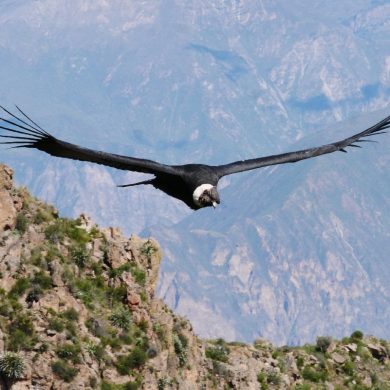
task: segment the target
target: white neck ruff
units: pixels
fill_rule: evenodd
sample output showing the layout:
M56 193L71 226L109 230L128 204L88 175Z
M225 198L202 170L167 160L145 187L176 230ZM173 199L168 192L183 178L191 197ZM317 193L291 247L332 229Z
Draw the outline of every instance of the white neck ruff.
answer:
M195 189L193 193L193 200L196 205L200 207L204 206L199 202L199 198L203 193L205 190L209 190L214 187L213 185L209 184L202 184Z

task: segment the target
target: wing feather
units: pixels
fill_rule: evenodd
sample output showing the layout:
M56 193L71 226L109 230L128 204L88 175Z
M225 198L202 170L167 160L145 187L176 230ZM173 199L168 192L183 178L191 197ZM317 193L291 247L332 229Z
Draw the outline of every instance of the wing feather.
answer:
M24 120L0 106L1 109L11 116L15 120L11 120L0 117L0 119L5 125L0 127L3 131L0 137L10 139L12 141L2 141L0 144L15 144L14 149L15 147L34 148L43 151L53 156L91 162L123 170L135 171L145 173L156 174L160 173L177 174L179 169L172 166L163 164L150 160L130 157L93 150L60 140L52 136L31 119L17 106L18 111L24 116Z
M347 152L346 147L360 147L360 145L356 145L356 143L363 142L375 142L375 141L363 139L367 137L385 133L387 132L390 126L390 116L389 116L380 122L369 128L359 133L340 141L325 145L308 149L281 154L268 156L252 159L238 161L224 165L216 166L215 168L220 178L221 177L236 173L255 169L267 166L288 163L292 163L306 159L316 157L325 154L336 152L336 151Z

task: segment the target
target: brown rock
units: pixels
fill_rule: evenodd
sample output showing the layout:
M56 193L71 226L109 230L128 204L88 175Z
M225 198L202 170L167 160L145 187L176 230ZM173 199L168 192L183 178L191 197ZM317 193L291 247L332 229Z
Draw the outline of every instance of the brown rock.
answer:
M116 239L121 238L122 234L120 229L115 227L110 227L109 229L110 233L110 237L113 239Z
M372 386L372 380L370 376L366 376L362 381L362 384L368 388L371 388Z
M375 345L370 343L366 345L368 346L367 347L370 351L373 357L377 359L382 362L386 362L385 361L388 357L386 349L383 346L379 345Z
M92 249L91 254L92 258L99 259L103 258L104 253L101 248L102 248L103 243L103 239L101 238L95 238L92 242Z
M52 278L53 286L56 287L63 287L64 283L62 279L63 268L58 259L54 259L53 261L49 263L49 271Z
M346 358L340 354L336 352L332 354L331 357L334 362L338 364L343 364L346 360Z
M80 223L80 227L84 229L88 232L90 232L93 226L93 224L92 219L88 216L84 214L81 214L79 217Z
M138 306L139 305L141 301L139 295L133 292L129 292L127 296L127 301L130 307L130 308L134 306Z
M345 348L350 351L352 352L356 352L357 350L357 344L353 343L346 345Z
M12 189L12 185L13 171L9 168L3 165L0 165L0 231L11 229L15 228L16 218L16 209L14 205L14 202L11 196L10 191Z

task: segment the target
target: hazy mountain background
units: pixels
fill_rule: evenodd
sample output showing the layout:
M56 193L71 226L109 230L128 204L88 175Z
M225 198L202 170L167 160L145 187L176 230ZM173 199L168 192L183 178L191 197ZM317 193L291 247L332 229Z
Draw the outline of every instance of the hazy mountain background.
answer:
M16 102L45 128L69 141L109 151L155 159L169 163L204 162L214 164L310 146L359 131L390 113L390 5L388 1L348 0L342 1L208 1L3 0L0 5L0 100L9 109ZM49 158L35 151L1 151L1 160L14 167L18 183L28 186L38 196L55 204L64 214L74 216L84 211L102 225L119 225L127 233L151 234L158 239L165 253L158 292L173 309L189 317L201 336L245 340L263 336L278 344L304 342L326 334L340 337L357 328L380 337L390 338L390 286L390 203L389 136L381 136L380 144L296 164L232 176L221 182L223 205L217 210L188 211L184 205L149 187L118 189L114 186L146 177L93 165Z

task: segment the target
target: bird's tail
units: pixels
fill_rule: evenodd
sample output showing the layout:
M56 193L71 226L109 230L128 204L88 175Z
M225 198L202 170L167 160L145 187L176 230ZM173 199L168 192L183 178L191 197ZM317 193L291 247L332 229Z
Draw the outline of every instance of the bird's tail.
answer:
M155 178L151 179L150 179L139 182L129 184L121 185L117 185L117 187L121 187L121 188L134 186L141 185L146 185L151 184L152 186L154 179Z

